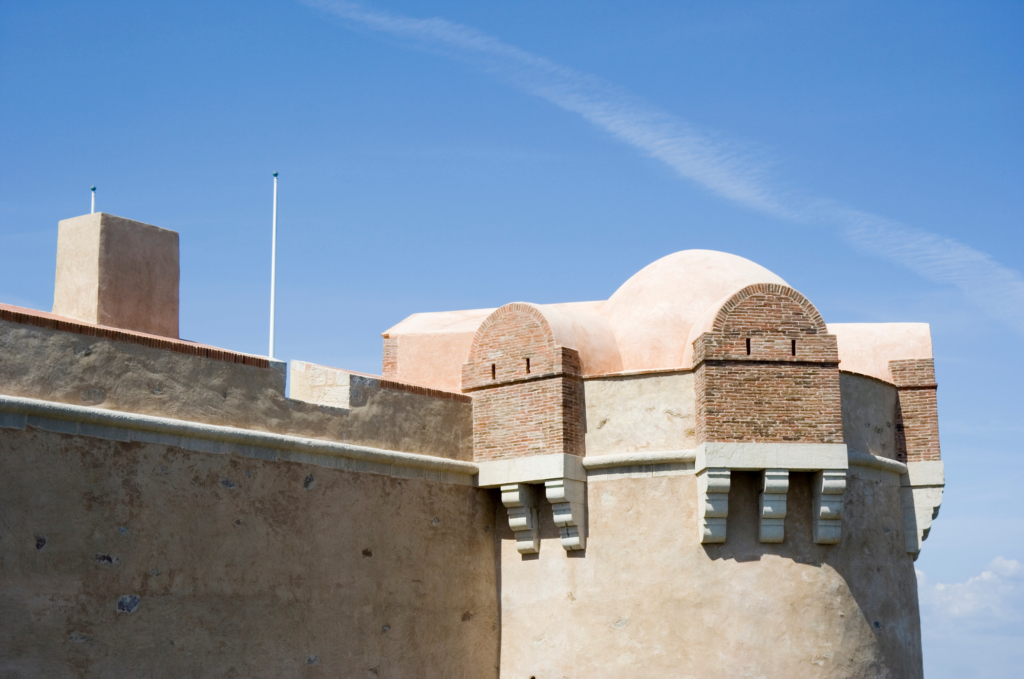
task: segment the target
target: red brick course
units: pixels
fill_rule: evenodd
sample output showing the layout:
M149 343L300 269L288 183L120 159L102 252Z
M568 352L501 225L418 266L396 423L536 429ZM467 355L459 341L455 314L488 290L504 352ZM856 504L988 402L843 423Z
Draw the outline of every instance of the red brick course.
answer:
M896 451L898 460L906 462L935 461L941 459L940 451L937 410L937 386L935 379L933 358L889 361L890 372L897 387L898 397L896 412Z
M399 373L398 356L398 338L393 338L385 337L383 340L383 369L382 374L386 377L397 377Z
M695 382L697 399L697 441L832 443L843 443L838 350L835 336L828 334L824 321L810 302L794 289L775 284L757 284L743 289L727 301L719 311L710 330L694 341Z
M506 459L530 455L561 453L584 455L584 395L580 356L576 350L557 345L550 327L542 312L535 306L523 303L512 303L499 308L483 322L475 335L468 363L463 366L463 392L472 392L474 399L474 457L478 460Z

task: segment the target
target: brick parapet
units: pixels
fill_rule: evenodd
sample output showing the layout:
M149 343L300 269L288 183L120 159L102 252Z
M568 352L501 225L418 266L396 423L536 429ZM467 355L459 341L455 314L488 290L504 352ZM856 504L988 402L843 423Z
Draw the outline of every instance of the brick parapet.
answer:
M462 390L474 396L474 457L478 460L495 460L546 454L584 455L584 393L581 356L576 349L558 345L548 321L537 307L523 303L512 303L499 308L484 320L474 337L469 360L463 367Z
M584 452L584 386L581 378L561 376L508 384L475 392L473 401L474 443L474 460L486 461L562 453L582 456Z
M694 340L694 356L698 442L843 443L843 437L837 337L829 333L819 313L803 295L787 286L772 284L757 284L743 289L727 301L716 314L710 330Z
M941 459L937 410L937 384L935 380L934 363L932 358L889 361L890 372L897 387L898 399L896 409L896 452L898 460L906 462L937 461Z

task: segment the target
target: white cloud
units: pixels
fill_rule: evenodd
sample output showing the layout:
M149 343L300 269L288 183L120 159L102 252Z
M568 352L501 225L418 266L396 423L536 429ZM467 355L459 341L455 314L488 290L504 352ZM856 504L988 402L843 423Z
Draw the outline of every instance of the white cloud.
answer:
M420 19L366 9L355 3L339 0L303 0L306 4L328 12L359 27L402 39L420 48L467 60L509 81L522 90L576 114L617 139L666 164L672 170L717 195L763 213L798 223L826 223L838 228L847 240L862 251L895 262L934 282L956 286L974 304L1024 336L1024 278L1016 271L1000 264L989 255L957 241L825 200L812 200L786 194L768 180L767 163L743 146L690 124L593 75L582 73L498 40L471 27L438 18Z
M1017 676L1024 657L1024 566L1016 560L997 557L981 573L959 583L932 583L925 573L917 571L926 676L932 679L954 679Z
M1020 562L999 556L995 558L983 572L960 583L941 583L931 584L925 573L918 571L918 585L923 619L930 626L941 628L954 627L961 631L965 628L980 630L996 627L1004 631L1024 621L1024 567Z

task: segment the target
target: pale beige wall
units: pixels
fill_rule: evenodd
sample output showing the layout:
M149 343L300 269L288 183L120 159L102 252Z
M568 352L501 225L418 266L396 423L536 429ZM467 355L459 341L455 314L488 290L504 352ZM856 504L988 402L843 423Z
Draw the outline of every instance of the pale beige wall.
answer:
M476 678L498 676L498 620L492 501L486 492L468 487L279 462L193 452L151 444L121 443L30 430L0 430L0 675L14 677L283 677ZM117 601L126 594L140 597L133 613L117 613Z
M696 483L693 474L597 481L593 475L588 485L588 537L586 551L568 554L561 548L549 505L542 510L540 554L520 556L500 505L497 511L501 543L502 677L549 679L620 679L624 677L663 677L705 679L743 677L917 678L922 676L919 620L914 566L904 547L898 484L866 478L853 471L847 488L842 543L834 548L812 544L810 474L792 474L784 544L766 546L757 541L757 474L735 473L729 500L728 539L722 546L699 545L695 517Z
M179 318L179 245L177 232L104 213L96 213L61 221L58 228L58 249L53 313L90 323L177 338Z
M101 212L61 221L58 226L58 240L53 313L70 318L90 323L98 323L100 242Z
M895 447L897 390L894 386L872 378L850 373L840 373L840 382L844 440L849 450L892 459L896 457Z
M635 452L693 449L696 445L695 425L695 393L692 373L670 373L590 379L585 381L586 417L587 422L586 447L588 456Z
M284 398L284 374L273 368L260 368L0 320L0 393L240 428L325 439L388 449L472 461L472 404L364 385L352 408L347 409L318 405Z

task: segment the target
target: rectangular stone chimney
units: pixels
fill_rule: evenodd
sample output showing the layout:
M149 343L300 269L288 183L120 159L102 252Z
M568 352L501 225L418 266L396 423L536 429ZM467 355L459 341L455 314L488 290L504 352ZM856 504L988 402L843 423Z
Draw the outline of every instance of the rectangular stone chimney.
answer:
M179 331L179 240L177 232L104 213L94 213L59 222L57 263L53 313L89 323L175 338Z

